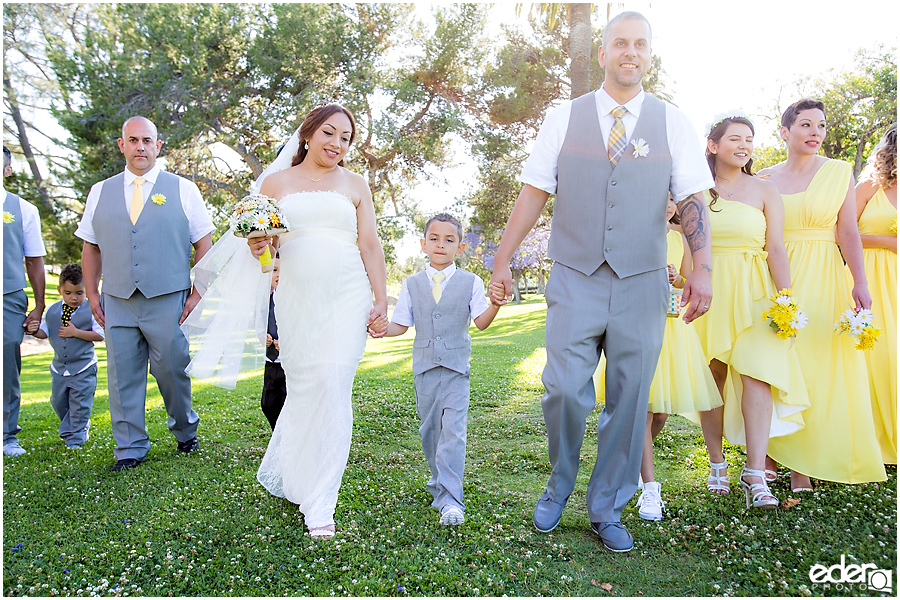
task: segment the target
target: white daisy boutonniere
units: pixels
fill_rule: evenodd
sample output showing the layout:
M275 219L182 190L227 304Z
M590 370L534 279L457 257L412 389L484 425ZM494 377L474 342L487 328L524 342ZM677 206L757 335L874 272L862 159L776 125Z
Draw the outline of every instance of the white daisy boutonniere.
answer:
M155 194L150 197L150 200L155 204L160 205L164 205L166 202L166 197L162 194Z
M650 149L649 143L645 140L642 137L637 140L631 140L630 144L634 147L633 156L636 158L642 157L646 157L649 153Z
M15 218L13 214L9 212L5 211L3 211L3 224L7 224L11 223L15 221Z

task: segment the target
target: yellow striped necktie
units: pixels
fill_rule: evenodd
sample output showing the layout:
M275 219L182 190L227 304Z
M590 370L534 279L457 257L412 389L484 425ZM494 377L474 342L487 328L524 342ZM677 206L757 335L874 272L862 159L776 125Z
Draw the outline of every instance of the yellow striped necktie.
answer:
M442 293L441 282L445 279L446 275L442 272L436 272L432 278L434 282L432 293L434 299L437 304L441 297Z
M626 142L625 138L626 132L622 118L628 111L623 106L619 106L612 110L612 114L615 120L609 136L608 153L610 162L615 166L624 150Z
M130 208L130 218L132 223L135 225L143 208L144 202L142 189L142 185L146 180L141 177L136 177L134 181L135 188L131 199Z

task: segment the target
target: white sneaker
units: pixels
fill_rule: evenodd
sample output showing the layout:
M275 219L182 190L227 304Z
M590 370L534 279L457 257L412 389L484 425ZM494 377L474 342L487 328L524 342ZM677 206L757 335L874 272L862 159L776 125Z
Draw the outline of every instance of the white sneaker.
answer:
M18 456L26 454L26 450L20 446L18 442L10 442L4 445L3 448L4 455L9 456Z
M645 520L658 521L662 519L662 514L665 504L662 500L660 495L661 487L658 482L645 482L643 491L637 502L639 516Z
M464 514L457 506L448 505L442 509L439 523L444 526L451 525L461 525L464 521Z

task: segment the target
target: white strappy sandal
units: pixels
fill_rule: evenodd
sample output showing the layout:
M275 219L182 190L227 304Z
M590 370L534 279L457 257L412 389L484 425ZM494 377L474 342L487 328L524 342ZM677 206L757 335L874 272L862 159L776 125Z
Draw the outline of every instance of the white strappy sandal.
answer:
M777 508L779 501L774 497L766 482L764 470L749 469L745 466L742 471L740 481L745 493L746 504L747 508L752 507L762 509L773 509ZM744 480L745 476L761 478L762 483L749 483Z
M730 493L730 485L727 478L727 471L728 463L724 459L722 462L718 463L709 462L711 472L708 478L707 485L708 491L720 495L725 495Z

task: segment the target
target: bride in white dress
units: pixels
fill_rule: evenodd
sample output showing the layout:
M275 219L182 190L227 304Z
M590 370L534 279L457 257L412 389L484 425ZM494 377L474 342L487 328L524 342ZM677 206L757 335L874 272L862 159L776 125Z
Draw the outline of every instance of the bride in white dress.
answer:
M352 432L351 392L355 373L364 351L368 324L387 313L386 274L383 250L376 232L375 208L365 179L343 167L343 159L357 134L351 112L336 104L313 109L299 129L300 144L289 168L262 177L260 193L278 201L292 230L273 239L247 240L255 257L270 243L280 251L280 282L275 294L275 312L280 334L280 355L287 379L287 398L256 478L269 492L298 504L312 536L326 538L334 535L334 512L342 476L348 459ZM385 333L369 331L376 338Z
M248 246L227 232L195 268L195 285L205 291L199 305L182 327L191 342L192 359L187 371L194 377L211 378L215 384L233 388L239 372L258 367L264 348L258 339L264 339L270 275L262 275L257 258L269 244L280 252L280 280L274 298L280 341L280 356L287 380L287 396L256 478L271 493L297 504L312 537L325 540L335 535L334 513L342 477L348 459L352 433L352 383L364 351L367 331L374 337L384 336L385 328L372 322L386 323L387 301L384 253L376 232L375 209L366 179L343 167L343 160L357 132L352 114L337 103L312 110L275 160L258 179L254 190L277 200L291 229L280 237L248 239Z

